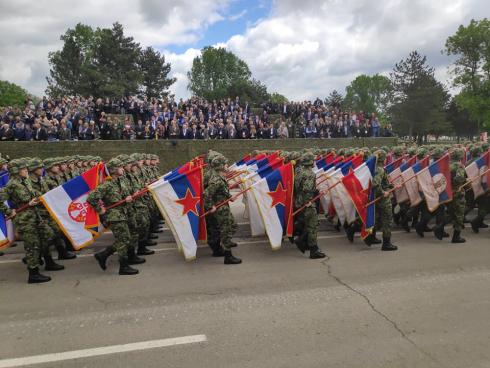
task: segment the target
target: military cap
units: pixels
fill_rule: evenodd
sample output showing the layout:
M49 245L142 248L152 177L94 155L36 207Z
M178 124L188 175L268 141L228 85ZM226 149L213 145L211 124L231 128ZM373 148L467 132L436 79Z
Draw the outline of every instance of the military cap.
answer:
M33 170L44 167L43 161L41 159L37 158L33 158L27 162L27 166L28 170Z
M9 164L9 173L12 174L16 174L23 168L27 168L27 164L25 160L23 159L13 159L15 160L11 160Z
M482 147L481 145L483 151L487 151L490 147L490 144L487 142L482 143Z
M0 157L0 165L3 165L8 163L8 160L3 157Z
M413 147L409 147L407 150L407 153L411 156L415 155L417 152L417 151L416 147L412 146Z
M427 149L426 149L423 147L422 147L417 150L417 158L420 159L424 158L427 154Z
M451 154L451 160L456 161L457 161L461 160L464 156L464 150L459 148L457 148L453 150Z
M112 158L106 165L106 166L109 171L113 171L118 168L123 166L123 164L120 160L116 158Z
M482 153L482 148L480 146L476 145L472 147L471 152L472 157L475 158L479 157Z
M45 159L43 163L44 163L45 168L49 169L50 168L59 164L59 162L58 158L54 157L50 158Z
M227 163L228 162L226 158L222 154L215 156L210 163L210 166L215 169L223 169Z
M438 159L442 157L444 153L444 149L440 147L438 147L434 149L431 155L432 155L433 158L437 160Z
M303 153L299 159L298 158L298 162L300 165L309 167L313 165L315 158L314 152L308 151L304 153Z

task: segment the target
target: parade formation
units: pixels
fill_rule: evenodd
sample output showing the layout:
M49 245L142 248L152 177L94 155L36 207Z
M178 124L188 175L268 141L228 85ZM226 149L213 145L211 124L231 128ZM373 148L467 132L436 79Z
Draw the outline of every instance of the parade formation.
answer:
M440 240L447 238L454 244L465 243L462 233L467 221L475 234L488 227L484 220L490 209L489 181L490 151L488 142L423 146L405 145L377 148L307 149L300 151L254 151L231 165L220 152L210 151L163 175L159 171L159 156L147 153L121 154L105 162L101 157L76 155L67 157L0 159L1 172L0 229L0 249L4 249L16 241L23 241L29 283L49 282L51 277L40 272L43 266L45 271L61 271L66 267L55 260L74 260L79 250L95 242L102 233L111 230L114 243L93 255L102 270L106 270L108 257L118 255L120 275L135 275L140 271L132 266L145 263L145 257L155 253L149 247L156 245L157 233L171 231L179 250L187 261L195 260L197 243L208 243L214 257L223 258L224 264L237 265L243 261L231 252L238 244L232 240L238 225L229 204L237 200L243 201L253 236L266 235L274 251L289 242L312 259L320 259L326 256L317 243L319 216L325 216L339 232L343 230L351 243L358 231L366 246L381 245L381 251L397 251L391 235L394 224L418 237L424 237L431 233ZM452 225L452 234L446 232L446 225Z

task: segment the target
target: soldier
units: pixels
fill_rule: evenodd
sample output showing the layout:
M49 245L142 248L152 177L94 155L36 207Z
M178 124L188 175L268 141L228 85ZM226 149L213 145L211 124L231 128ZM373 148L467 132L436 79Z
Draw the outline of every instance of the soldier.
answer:
M213 256L217 257L224 256L224 264L240 264L242 260L232 255L231 248L237 246L232 240L233 233L236 231L237 226L234 219L228 204L222 206L217 209L215 205L230 198L229 187L224 177L226 170L227 159L221 154L214 154L209 162L208 170L206 172L204 187L204 203L205 211L211 211L206 217L207 235L209 245L213 251Z
M474 199L474 195L472 190L468 190L466 195L471 195L472 199L473 208L475 203L478 206L477 215L470 223L472 229L474 233L479 233L479 228L488 228L488 225L484 223L484 219L488 213L490 201L490 196L488 192ZM477 159L484 153L483 146L476 146L471 152L473 160L472 161ZM469 203L467 203L467 208L469 207ZM487 185L490 185L488 182Z
M317 209L315 203L310 203L300 212L296 215L295 222L295 227L299 232L298 236L295 242L302 253L309 249L311 259L317 259L324 258L325 254L318 248L317 242L318 218ZM295 196L294 203L295 210L300 208L318 194L316 186L316 176L312 170L314 162L315 156L312 152L306 151L298 160L295 168L294 187Z
M461 237L461 232L464 228L464 216L466 203L464 189L460 187L466 182L466 173L461 161L465 152L461 149L454 149L451 155L450 171L451 173L451 182L453 193L453 198L447 205L447 207L449 218L453 225L454 233L453 231L452 243L464 243L465 239ZM445 222L443 218L441 222L439 220L434 230L435 235L439 240L443 240L444 224Z
M391 197L389 190L393 188L388 179L387 173L384 169L384 162L386 158L386 152L382 150L377 150L374 154L377 158L376 169L372 184L374 195L376 198L380 197L381 199L377 201L375 210L376 216L375 224L376 230L382 231L382 236L383 238L381 251L394 251L399 248L391 243L391 232L393 224Z
M86 201L101 215L106 226L110 228L115 238L114 244L108 247L104 250L95 254L95 256L101 268L105 271L107 258L115 252L118 254L120 266L119 271L119 275L136 275L139 271L131 267L128 262L128 249L131 245L131 235L128 225L128 212L129 206L133 200L132 196L122 196L129 191L125 187L125 182L119 179L125 174L121 160L115 159L111 159L106 166L111 175L111 179L107 180L90 193ZM110 209L105 208L120 201L124 200L125 203Z
M9 217L13 218L14 225L23 239L27 265L29 274L28 283L41 283L50 281L51 277L40 274L39 270L40 262L39 258L42 254L46 262L45 270L52 271L62 270L64 267L55 263L52 258L48 247L44 244L42 240L52 238L54 235L52 231L42 219L39 213L37 206L39 202L36 191L33 188L29 179L29 175L26 162L20 159L11 161L9 169L11 177L3 193L0 210ZM29 205L23 212L16 213L15 209L8 208L3 204L3 200L9 200L12 204L14 208L19 208L25 205Z
M58 260L67 260L76 258L76 254L66 249L63 239L64 236L59 227L50 215L44 206L39 206L38 211L41 217L53 231L54 236L53 239L44 239L53 243L58 253ZM36 192L37 196L41 196L50 190L43 177L43 170L44 168L43 161L38 158L33 158L27 163L27 167L30 173L29 177L33 188Z

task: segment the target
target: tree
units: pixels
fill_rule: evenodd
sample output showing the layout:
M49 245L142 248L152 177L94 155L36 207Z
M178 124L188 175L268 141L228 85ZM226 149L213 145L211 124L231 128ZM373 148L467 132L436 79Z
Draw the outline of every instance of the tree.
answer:
M459 107L454 98L451 102L447 111L447 118L456 134L458 138L463 137L467 137L471 139L478 134L478 125L476 121L472 120L468 111L460 108Z
M246 63L231 52L223 48L216 48L208 46L201 50L201 55L194 58L191 69L188 73L188 77L189 81L188 88L193 94L205 98L209 100L225 98L241 94L241 90L244 94L261 95L265 87L257 81L251 79L251 73Z
M448 38L445 45L445 51L447 55L456 57L451 72L453 76L453 85L462 89L456 98L455 101L461 109L466 110L477 123L485 125L488 130L490 128L490 21L486 18L479 21L472 20L468 26L461 25L458 29L456 33Z
M426 57L421 55L416 51L412 51L407 58L396 64L390 76L394 94L394 102L390 110L394 121L394 128L401 134L407 135L411 137L417 136L420 140L428 134L440 135L449 132L451 127L446 118L445 112L449 99L449 95L444 86L435 79L434 74L434 69L426 64Z
M346 89L346 95L344 101L344 106L356 111L363 111L367 113L375 112L378 114L385 114L392 101L392 87L389 78L376 74L372 76L364 75L357 76Z
M5 81L0 80L0 107L13 106L23 106L28 98L28 94L26 90L16 84Z
M278 105L284 104L289 102L287 98L281 94L275 92L271 94L270 93L269 101L274 104L280 104Z
M139 63L142 74L142 93L147 96L158 97L166 97L169 93L168 89L176 80L176 78L168 78L171 68L170 64L165 62L165 57L151 47L147 47L142 53Z
M338 108L342 107L343 97L337 90L333 90L327 98L326 97L325 103L330 106Z
M63 44L62 50L49 53L50 75L47 79L48 83L47 94L52 95L92 95L100 97L116 98L124 95L137 94L142 88L149 98L148 92L164 94L166 89L175 81L166 77L170 71L170 65L165 63L163 56L150 48L143 51L140 46L133 38L124 35L124 30L121 24L115 22L111 28L98 28L94 31L90 26L79 24L73 29L69 29L61 37ZM150 73L154 73L154 81L149 81ZM161 85L165 88L158 90Z

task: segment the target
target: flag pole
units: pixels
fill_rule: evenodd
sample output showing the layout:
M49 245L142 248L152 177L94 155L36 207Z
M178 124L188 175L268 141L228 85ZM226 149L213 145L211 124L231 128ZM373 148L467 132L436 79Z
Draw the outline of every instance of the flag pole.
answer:
M302 211L308 206L319 198L324 195L329 191L342 182L339 180L333 185L325 190L321 192L317 195L308 201L303 205L293 212L292 215L293 217L297 214Z
M213 206L217 209L225 205L231 201L233 201L241 195L246 192L252 188L252 186L250 186L245 189L241 191L233 196ZM210 212L211 214L211 210L206 211L206 212L199 216L201 218L207 216Z

